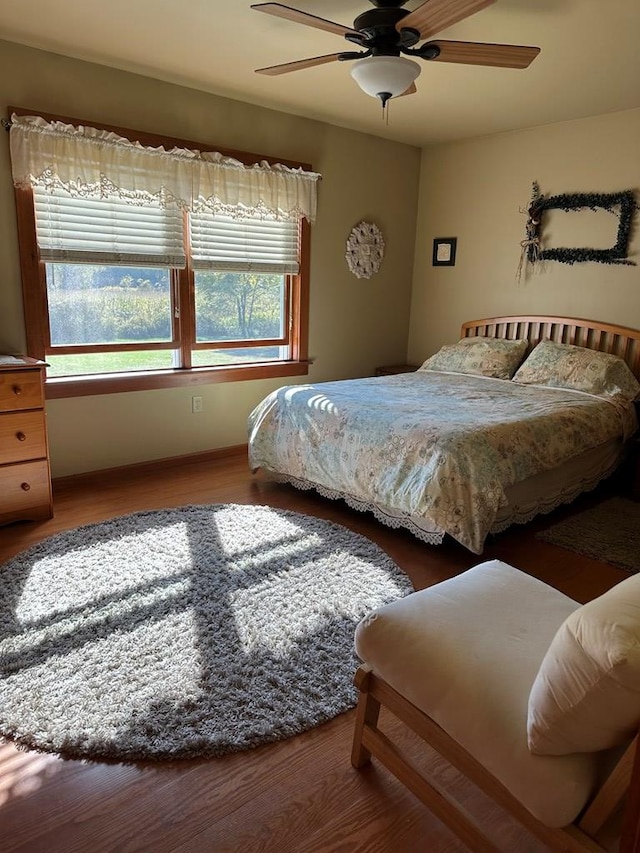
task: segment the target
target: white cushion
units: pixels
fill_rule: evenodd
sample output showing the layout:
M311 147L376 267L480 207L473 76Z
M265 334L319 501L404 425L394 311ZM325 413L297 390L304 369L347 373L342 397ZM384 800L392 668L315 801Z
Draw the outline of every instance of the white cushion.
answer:
M561 755L568 753L601 750L628 741L640 721L640 575L635 575L618 584L605 594L574 611L560 627L544 659L531 691L528 712L528 734L530 750L540 754Z
M581 605L556 590L499 560L482 563L458 576L380 608L358 626L355 640L357 653L383 679L436 722L507 787L532 814L549 826L564 826L572 822L584 806L595 785L603 754L577 754L555 757L532 755L527 745L527 706L530 690L544 656L560 624Z

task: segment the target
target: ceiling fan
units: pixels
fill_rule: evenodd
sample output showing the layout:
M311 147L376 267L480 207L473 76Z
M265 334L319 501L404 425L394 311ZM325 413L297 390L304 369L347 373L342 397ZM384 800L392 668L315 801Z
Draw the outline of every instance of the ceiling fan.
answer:
M422 70L417 62L403 57L415 57L423 60L511 68L527 68L540 51L538 47L442 40L432 40L437 33L492 4L496 0L426 0L412 12L402 7L403 0L370 0L375 8L366 11L358 16L350 27L277 3L261 3L250 6L255 10L342 36L362 50L334 53L257 69L257 74L278 75L336 61L357 60L350 73L364 92L380 99L384 108L389 99L417 91L414 82Z

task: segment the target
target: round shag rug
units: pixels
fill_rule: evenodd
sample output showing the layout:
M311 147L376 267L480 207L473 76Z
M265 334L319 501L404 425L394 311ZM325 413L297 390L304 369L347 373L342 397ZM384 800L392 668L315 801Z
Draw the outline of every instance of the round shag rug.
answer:
M357 696L351 680L358 664L352 645L356 623L373 609L413 591L410 580L377 545L339 525L296 513L261 506L213 504L137 513L55 535L0 566L0 736L25 747L77 758L134 760L213 756L245 749L303 732L354 706Z

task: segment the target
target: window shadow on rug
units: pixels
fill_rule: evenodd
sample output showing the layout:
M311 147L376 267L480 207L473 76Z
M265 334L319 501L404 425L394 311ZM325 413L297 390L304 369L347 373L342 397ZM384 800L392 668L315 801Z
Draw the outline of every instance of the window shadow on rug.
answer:
M359 620L373 609L413 590L410 580L375 543L339 525L289 511L247 505L216 505L141 513L57 535L3 566L0 652L3 674L0 696L0 733L22 745L69 756L126 760L220 755L290 736L322 723L355 705L353 633Z

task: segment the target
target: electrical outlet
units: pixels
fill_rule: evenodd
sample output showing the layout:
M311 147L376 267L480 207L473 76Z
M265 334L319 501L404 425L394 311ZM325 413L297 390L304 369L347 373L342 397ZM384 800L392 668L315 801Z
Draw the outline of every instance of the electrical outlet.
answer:
M192 396L192 413L203 413L203 396Z

